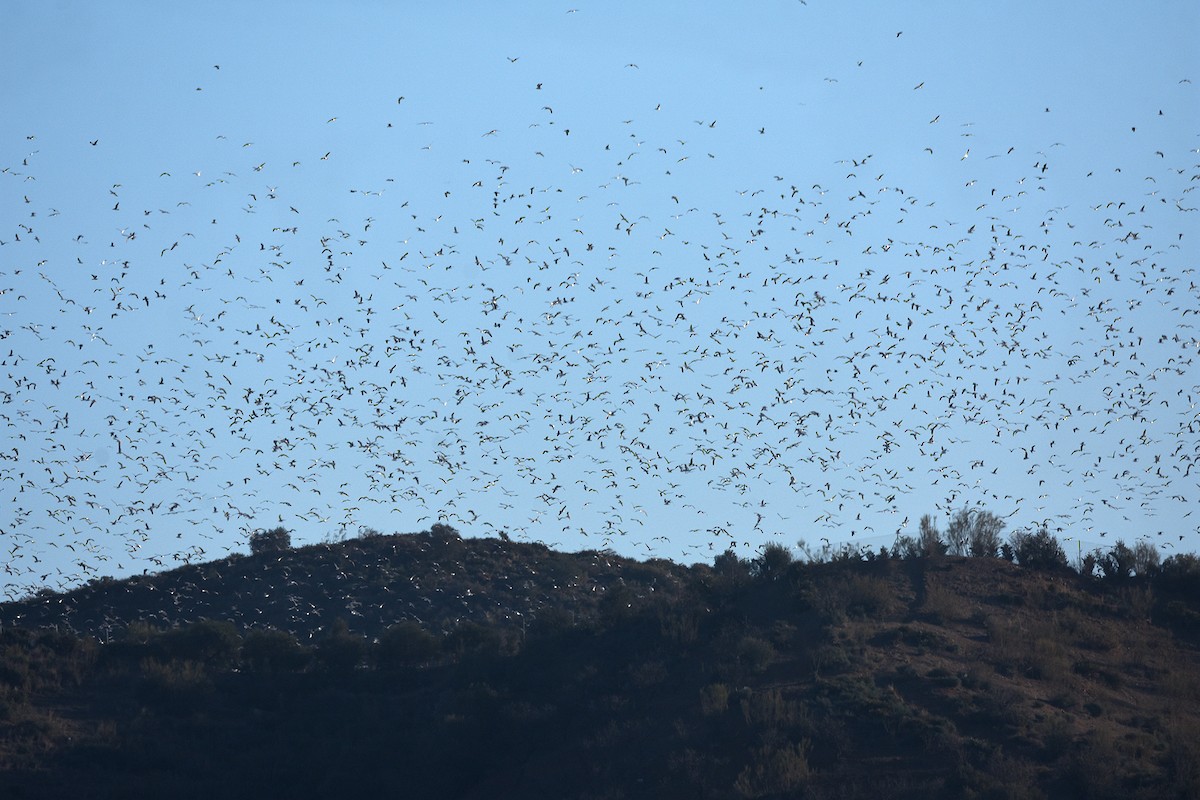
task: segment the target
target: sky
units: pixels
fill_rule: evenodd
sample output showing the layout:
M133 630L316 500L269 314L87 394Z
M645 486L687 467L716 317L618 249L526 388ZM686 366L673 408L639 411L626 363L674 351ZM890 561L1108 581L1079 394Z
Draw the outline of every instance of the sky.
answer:
M0 44L0 540L4 597L245 553L251 531L284 525L297 545L449 524L468 536L506 535L567 550L610 548L623 555L706 562L730 547L750 558L766 543L887 547L929 513L942 524L956 508L988 509L1017 531L1049 527L1072 554L1146 538L1169 554L1200 549L1200 412L1197 251L1200 174L1200 11L1193 3L960 3L774 2L710 5L572 1L564 3L8 3Z

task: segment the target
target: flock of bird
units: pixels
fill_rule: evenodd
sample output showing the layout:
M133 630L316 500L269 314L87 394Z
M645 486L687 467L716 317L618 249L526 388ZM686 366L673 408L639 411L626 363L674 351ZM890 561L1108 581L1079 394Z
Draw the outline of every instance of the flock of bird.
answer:
M32 132L0 170L0 535L9 594L244 550L247 531L283 523L302 537L346 534L361 525L413 529L439 521L477 532L689 558L781 538L851 536L869 545L911 531L929 496L944 510L979 503L1022 525L1045 525L1089 543L1148 535L1164 547L1198 530L1189 508L1200 496L1200 420L1196 360L1200 290L1194 264L1200 158L1146 141L1136 165L1094 165L1120 196L1080 198L1058 184L1065 145L988 147L948 109L927 122L931 135L910 157L954 181L943 193L920 192L890 176L908 168L868 153L847 153L843 162L786 166L759 184L716 195L708 188L725 155L724 119L695 119L668 136L642 134L638 119L663 112L658 105L613 121L608 141L563 115L546 81L529 83L529 129L481 128L439 181L414 185L385 175L315 197L300 187L336 180L337 149L264 159L257 144L222 134L210 162L190 172L147 165L146 176L114 184L78 218L36 182L47 158L101 156L105 140L81 135L81 155L52 152ZM406 158L439 144L437 131L400 95L387 126L429 139ZM774 132L747 121L739 148ZM322 113L320 125L348 124Z

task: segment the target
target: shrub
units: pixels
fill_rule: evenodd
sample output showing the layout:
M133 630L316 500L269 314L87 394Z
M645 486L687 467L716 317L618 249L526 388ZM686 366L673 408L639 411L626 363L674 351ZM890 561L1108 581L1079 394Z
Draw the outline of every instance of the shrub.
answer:
M1168 591L1179 594L1189 594L1200 600L1200 556L1191 553L1174 555L1162 562L1156 577L1156 586L1160 586Z
M632 590L626 583L620 582L608 587L598 605L598 614L601 621L608 626L615 626L626 622L634 617L636 613L635 605L638 599Z
M1097 563L1105 579L1117 581L1126 580L1134 576L1145 577L1156 575L1160 568L1160 559L1158 549L1147 541L1138 541L1132 549L1119 539L1112 548L1098 558Z
M810 772L807 756L812 746L807 739L799 743L760 747L756 750L750 763L742 770L733 787L741 797L755 798L792 792L804 785L809 780Z
M732 549L727 549L725 552L715 557L713 567L714 572L721 577L735 581L747 577L750 573L750 567L749 563L738 557Z
M1139 576L1148 577L1157 574L1160 568L1160 555L1158 549L1148 541L1139 541L1133 548L1135 574Z
M1023 567L1046 570L1068 570L1068 562L1064 551L1057 539L1044 527L1033 534L1022 531L1015 532L1010 538L1009 547L1013 558Z
M436 523L429 529L429 535L434 539L447 542L457 541L461 541L462 537L458 530L451 526L441 523Z
M850 616L873 618L883 617L892 611L896 599L892 586L885 580L874 576L849 573L841 585L836 585L833 589L843 610Z
M382 635L376 648L377 663L384 668L415 666L427 663L437 656L441 650L441 639L423 628L415 621L404 621L389 627Z
M810 723L804 706L800 703L786 698L779 688L774 688L758 691L745 688L739 692L739 706L746 726L761 733L768 731L789 729L799 725L806 725Z
M959 556L994 557L999 553L1002 544L1001 535L1006 523L993 513L979 509L969 509L965 507L952 515L945 537L946 546L950 554Z
M318 661L326 669L333 672L348 672L353 670L362 662L368 646L364 637L350 632L345 621L339 618L332 625L324 637L317 643L315 655Z
M448 634L446 645L447 649L460 656L470 654L496 655L500 653L503 643L503 639L500 632L491 627L468 620L464 620Z
M946 554L947 547L931 515L924 514L919 523L919 531L917 541L920 555L927 557Z
M213 685L203 666L195 662L185 660L181 661L160 662L147 658L142 664L142 680L136 689L139 700L169 713L186 714L200 710L208 701L213 689Z
M213 667L224 668L235 663L242 639L233 624L227 621L201 620L190 625L165 632L157 640L168 658L193 661Z
M753 672L761 672L774 661L776 652L770 643L760 638L752 636L745 636L739 643L737 649L738 662Z
M906 560L941 555L947 553L948 547L931 514L924 514L919 521L918 533L915 537L908 535L898 535L892 550L893 557L901 558Z
M751 571L755 576L769 580L776 580L785 573L788 567L792 564L794 557L792 553L786 546L773 542L765 545L760 556L752 562Z
M531 636L544 637L553 636L573 629L576 625L575 615L571 611L555 606L547 606L540 609L533 615L529 619L528 631Z
M250 534L249 543L251 551L254 555L285 552L291 549L291 540L290 533L286 528L278 527L270 530L257 530Z
M694 603L677 603L669 606L660 606L658 610L658 617L661 633L666 639L677 644L690 644L696 641L699 635L704 608Z
M730 692L728 686L723 683L713 683L702 688L700 694L700 703L701 713L706 716L710 716L723 713L727 710Z
M242 642L242 658L252 671L271 674L298 670L303 667L309 655L291 633L273 629L261 629L247 632Z

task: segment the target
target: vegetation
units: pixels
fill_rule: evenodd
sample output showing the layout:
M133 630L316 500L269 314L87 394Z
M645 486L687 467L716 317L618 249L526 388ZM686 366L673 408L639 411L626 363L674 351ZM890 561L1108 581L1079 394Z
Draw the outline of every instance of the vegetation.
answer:
M281 526L268 530L257 530L250 535L249 544L252 555L269 554L285 552L291 548L290 532Z
M724 552L710 566L631 561L607 552L560 553L536 544L464 539L447 526L419 534L385 535L218 561L0 605L0 797L420 796L441 797L715 798L1200 797L1200 558L1186 553L1163 559L1145 542L1097 551L1071 571L1056 537L1044 530L1002 536L998 519L974 510L953 515L944 534L927 518L917 536L878 550L768 546L753 560Z

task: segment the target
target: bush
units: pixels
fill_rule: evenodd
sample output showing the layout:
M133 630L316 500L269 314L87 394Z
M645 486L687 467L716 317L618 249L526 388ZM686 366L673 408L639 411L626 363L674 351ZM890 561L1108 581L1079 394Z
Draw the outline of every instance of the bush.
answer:
M845 614L854 617L880 618L891 612L896 599L893 587L885 580L873 576L850 573L846 577L844 583L834 588Z
M777 653L770 643L760 638L752 636L747 636L740 641L737 648L738 661L752 672L761 672L774 661Z
M475 654L490 656L500 654L503 644L503 637L497 629L468 620L464 620L448 634L446 641L446 646L449 651L460 656Z
M458 530L451 526L441 523L436 523L429 529L429 534L433 539L445 542L450 542L461 541L462 537Z
M721 577L736 581L748 577L750 573L750 563L738 557L732 549L728 549L723 553L715 557L713 567L714 572Z
M727 710L730 692L728 686L722 683L713 683L702 688L700 694L700 703L701 713L707 716L711 716L723 713Z
M993 513L984 510L963 508L953 515L946 533L947 546L950 553L954 555L969 555L975 557L996 557L1002 544L1001 537L1005 522Z
M250 534L249 543L253 555L285 552L291 549L291 542L290 533L286 528L278 527L270 530L258 530Z
M1140 541L1133 547L1134 565L1134 571L1138 576L1149 577L1158 573L1161 564L1159 551L1154 545L1147 541Z
M1023 567L1046 570L1065 570L1069 568L1066 555L1058 540L1044 527L1032 534L1022 531L1015 532L1010 538L1008 553Z
M187 660L162 662L148 659L142 662L142 679L137 688L137 697L142 702L169 713L184 715L201 710L210 700L214 687L203 665Z
M786 546L773 542L765 545L760 556L752 562L751 572L757 577L772 580L776 580L785 573L788 567L792 564L794 557L792 553Z
M366 653L367 645L364 637L350 632L345 621L339 618L333 624L325 636L317 643L315 655L318 661L326 669L332 672L351 672L360 665Z
M755 798L793 792L808 781L810 772L807 755L812 746L807 739L795 745L787 744L780 746L764 746L755 751L752 761L741 772L734 787L740 797Z
M1158 551L1150 542L1140 541L1131 549L1123 541L1119 540L1108 552L1100 555L1096 562L1106 580L1117 581L1127 580L1135 576L1142 577L1154 576L1160 569L1160 559Z
M423 628L415 621L404 621L389 627L382 635L376 648L377 663L385 669L420 665L427 663L437 656L441 650L441 639Z
M218 668L226 668L235 662L242 640L233 624L227 621L201 620L185 627L171 630L164 633L158 638L158 642L167 658L191 661Z
M242 641L242 658L252 671L271 674L298 670L305 665L308 655L293 635L287 632L273 629L264 629L248 631Z
M1161 565L1158 571L1156 585L1176 594L1191 594L1195 599L1200 600L1200 557L1195 554L1188 553L1174 555L1165 560Z
M576 627L575 615L570 611L554 606L546 606L529 617L528 631L530 636L539 637L550 637L570 630Z
M947 547L931 515L925 514L919 522L918 545L921 556L931 556L942 555L946 553Z

